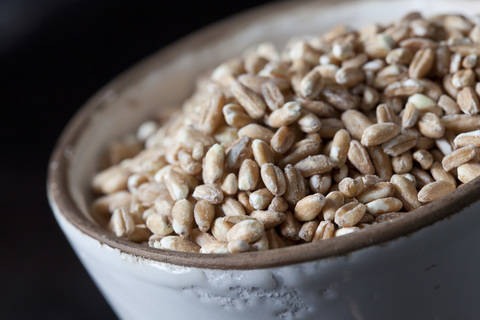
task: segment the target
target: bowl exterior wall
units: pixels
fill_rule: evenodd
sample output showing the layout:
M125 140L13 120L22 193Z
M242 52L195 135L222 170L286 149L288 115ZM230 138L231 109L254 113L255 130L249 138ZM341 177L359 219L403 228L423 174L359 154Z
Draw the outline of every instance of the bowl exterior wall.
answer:
M480 204L476 204L449 218L438 222L415 233L384 244L374 246L353 252L348 255L281 267L255 270L217 270L175 266L130 255L105 245L82 233L67 221L59 212L55 212L56 218L78 256L114 310L121 319L294 319L480 319L480 311L478 307L480 258L478 247L480 243Z

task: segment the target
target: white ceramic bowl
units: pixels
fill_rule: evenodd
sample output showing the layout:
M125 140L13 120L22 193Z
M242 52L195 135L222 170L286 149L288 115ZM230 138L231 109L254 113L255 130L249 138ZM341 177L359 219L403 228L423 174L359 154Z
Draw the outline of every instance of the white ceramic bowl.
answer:
M91 200L89 185L102 151L109 141L131 131L161 108L165 110L186 98L192 92L195 75L239 54L250 45L269 40L282 47L287 39L295 35L322 33L340 22L359 27L372 22L389 22L412 10L420 10L426 15L446 12L473 13L480 12L480 1L341 1L338 5L330 1L317 2L293 1L266 6L209 27L163 50L139 64L106 86L85 105L68 126L59 141L50 164L48 187L49 197L56 219L82 262L119 317L125 319L401 319L480 319L479 299L480 295L480 211L480 181L475 181L445 198L401 218L395 222L379 224L358 233L324 241L281 249L232 255L206 255L171 252L149 248L116 238L96 225L88 214L88 204Z

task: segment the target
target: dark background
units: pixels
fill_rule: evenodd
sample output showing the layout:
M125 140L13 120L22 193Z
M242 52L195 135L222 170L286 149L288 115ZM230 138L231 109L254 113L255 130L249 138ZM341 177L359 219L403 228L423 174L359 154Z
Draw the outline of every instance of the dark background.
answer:
M241 11L270 1L218 1L204 0L200 1L52 0L0 0L0 161L1 201L0 319L114 319L115 315L100 294L68 244L56 223L47 202L45 185L48 159L57 138L68 121L83 103L104 84L139 60L172 42L197 29Z

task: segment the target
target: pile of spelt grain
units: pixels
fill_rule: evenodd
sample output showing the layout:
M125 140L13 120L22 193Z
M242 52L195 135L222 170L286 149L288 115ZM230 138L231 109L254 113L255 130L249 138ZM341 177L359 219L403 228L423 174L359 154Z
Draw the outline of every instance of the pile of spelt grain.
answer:
M92 187L100 195L92 205L92 215L118 236L164 249L208 253L228 253L277 248L344 235L395 218L449 193L480 175L479 151L480 135L479 95L480 91L480 19L470 19L457 15L441 15L426 19L418 13L412 13L387 26L371 24L358 31L341 25L322 35L292 39L280 53L267 42L246 51L241 57L229 60L198 81L197 90L180 110L163 123L148 121L139 128L137 134L112 143L107 152L109 167L94 176Z

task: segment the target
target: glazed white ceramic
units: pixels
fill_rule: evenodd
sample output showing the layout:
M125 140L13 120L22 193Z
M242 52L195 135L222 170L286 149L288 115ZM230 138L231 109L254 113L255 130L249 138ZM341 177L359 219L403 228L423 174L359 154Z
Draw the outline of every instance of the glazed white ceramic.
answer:
M220 270L175 266L127 254L103 244L79 231L60 214L56 213L57 220L80 259L118 316L123 319L322 319L478 319L480 315L478 304L480 294L479 281L480 260L479 243L480 209L477 205L415 233L381 245L373 246L341 256L281 267L252 270Z
M286 262L267 261L260 255L244 254L250 261L257 259L259 264L242 263L240 258L210 265L203 256L198 263L192 261L192 255L179 255L184 263L179 263L174 253L157 254L154 249L131 248L125 241L116 242L94 225L88 215L89 182L97 167L101 152L109 141L135 129L141 122L156 113L159 109L177 105L192 92L195 76L227 59L238 55L251 45L268 40L280 47L292 36L321 33L340 23L360 27L373 21L388 22L412 10L418 10L427 15L446 12L480 13L480 2L468 1L342 1L339 5L329 1L317 2L292 1L264 7L217 24L187 38L149 58L104 88L81 110L60 140L50 168L49 197L56 219L82 262L118 316L123 319L408 319L480 319L480 204L467 197L459 199L456 213L415 231L388 241L379 241L373 232L371 239L363 237L362 244L355 244L355 235L344 235L353 251L322 257L321 251L304 258L281 258ZM326 246L299 246L299 251L332 250ZM414 231L414 220L403 220L402 229ZM379 233L386 228L396 229L387 223ZM66 177L56 172L65 169ZM57 182L59 174L65 183ZM454 199L447 200L450 209Z

